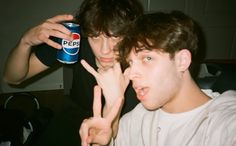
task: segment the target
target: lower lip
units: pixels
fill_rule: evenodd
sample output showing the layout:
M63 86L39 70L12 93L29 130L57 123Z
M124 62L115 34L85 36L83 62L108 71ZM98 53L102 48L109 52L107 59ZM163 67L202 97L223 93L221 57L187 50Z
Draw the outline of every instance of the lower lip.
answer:
M149 88L145 87L147 88L142 89L144 90L140 92L140 93L139 95L136 91L136 95L137 97L140 101L145 100L145 99L148 95L149 91Z
M138 100L142 101L143 100L145 99L145 96L139 95L137 95Z
M113 62L113 59L109 58L100 58L100 61L103 62L108 63Z

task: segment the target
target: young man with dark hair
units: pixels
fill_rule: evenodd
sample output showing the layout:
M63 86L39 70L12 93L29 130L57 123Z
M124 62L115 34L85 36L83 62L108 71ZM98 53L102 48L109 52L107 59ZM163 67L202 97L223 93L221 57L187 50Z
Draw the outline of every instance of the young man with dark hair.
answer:
M97 70L106 70L110 68L113 69L113 65L117 64L115 58L114 49L117 43L122 40L127 31L127 26L140 15L143 14L143 9L138 0L84 0L75 16L69 15L59 15L46 20L46 21L39 25L28 30L22 37L20 41L17 45L11 52L6 63L4 78L9 84L18 84L48 69L58 63L56 59L56 55L57 49L61 49L62 46L52 39L53 37L71 40L71 32L62 25L61 23L65 21L73 21L80 24L82 34L79 56L79 60L76 64L72 65L73 69L73 83L71 91L70 99L67 100L66 107L59 115L55 117L45 132L40 140L40 145L71 145L80 145L80 139L78 131L83 119L92 115L93 88L97 83L98 79L100 84L102 79L94 78L90 73L86 71L80 63L81 58L91 65L91 66ZM107 83L103 84L103 94L116 99L117 94L123 94L124 90L117 86L110 88L110 84L117 85L124 80L117 80L115 75L124 74L119 72L110 76L114 78ZM135 93L129 85L126 94L128 97L124 103L123 113L130 111L138 102L135 97ZM112 104L113 99L105 99L109 109ZM120 66L116 65L116 70L121 70Z
M100 101L101 91L100 86L96 86L94 92L94 116L84 121L81 126L80 131L83 146L87 146L92 143L96 143L104 145L108 144L120 146L207 146L229 146L236 145L236 138L235 134L236 126L236 91L226 91L220 95L217 93L206 90L201 90L194 81L191 76L189 69L192 61L192 57L196 54L198 41L197 33L195 29L196 24L192 19L183 13L178 11L174 11L169 13L158 12L144 15L140 17L132 24L128 33L120 43L119 48L120 61L125 62L128 66L127 70L129 78L132 81L132 85L140 102L132 111L124 115L120 121L117 135L111 142L112 136L111 131L112 123L117 113L122 106L121 100L117 99L116 103L107 115L101 115Z

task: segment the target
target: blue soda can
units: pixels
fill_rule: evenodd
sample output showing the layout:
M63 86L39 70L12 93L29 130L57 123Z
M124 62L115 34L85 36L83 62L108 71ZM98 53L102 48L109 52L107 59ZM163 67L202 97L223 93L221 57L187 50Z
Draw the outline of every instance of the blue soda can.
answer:
M77 62L78 60L78 54L80 47L80 28L79 24L71 23L73 22L69 22L67 23L63 23L63 25L71 31L73 36L73 41L69 41L64 39L58 39L58 42L62 45L62 49L58 50L57 53L57 60L63 63L68 64L72 64Z

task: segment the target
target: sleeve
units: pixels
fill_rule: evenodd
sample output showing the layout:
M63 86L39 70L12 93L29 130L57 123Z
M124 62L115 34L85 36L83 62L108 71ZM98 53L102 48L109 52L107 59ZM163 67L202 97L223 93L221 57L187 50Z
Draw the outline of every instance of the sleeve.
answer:
M42 45L35 46L33 49L33 50L35 53L35 54L40 61L47 66L50 67L57 63L56 55L57 51L56 49L46 44L40 44Z

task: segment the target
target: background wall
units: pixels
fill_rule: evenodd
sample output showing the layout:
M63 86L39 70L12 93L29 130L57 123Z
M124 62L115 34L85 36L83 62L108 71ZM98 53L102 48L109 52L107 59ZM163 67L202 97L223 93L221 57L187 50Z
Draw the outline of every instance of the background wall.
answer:
M184 12L196 20L202 28L205 38L206 47L205 58L210 59L236 59L236 4L236 0L147 0L147 11L151 11L162 10L167 11L175 9L180 10Z
M204 36L206 51L204 54L206 59L236 59L236 0L140 0L147 12L162 10L162 11L181 10L196 20L202 28ZM42 0L38 1L24 0L19 1L7 0L1 0L0 5L0 14L1 18L0 25L0 57L2 61L0 63L0 77L2 77L3 68L7 56L9 52L15 45L18 41L23 33L29 28L39 23L48 18L58 14L69 13L73 13L81 4L82 0L62 0L58 1L54 0ZM35 78L36 82L31 82L24 87L19 89L19 88L12 87L2 82L0 85L0 92L9 92L26 90L31 91L37 90L64 89L68 92L70 88L71 82L71 72L70 68L64 67L65 68L54 69L54 71L45 73L47 76Z

